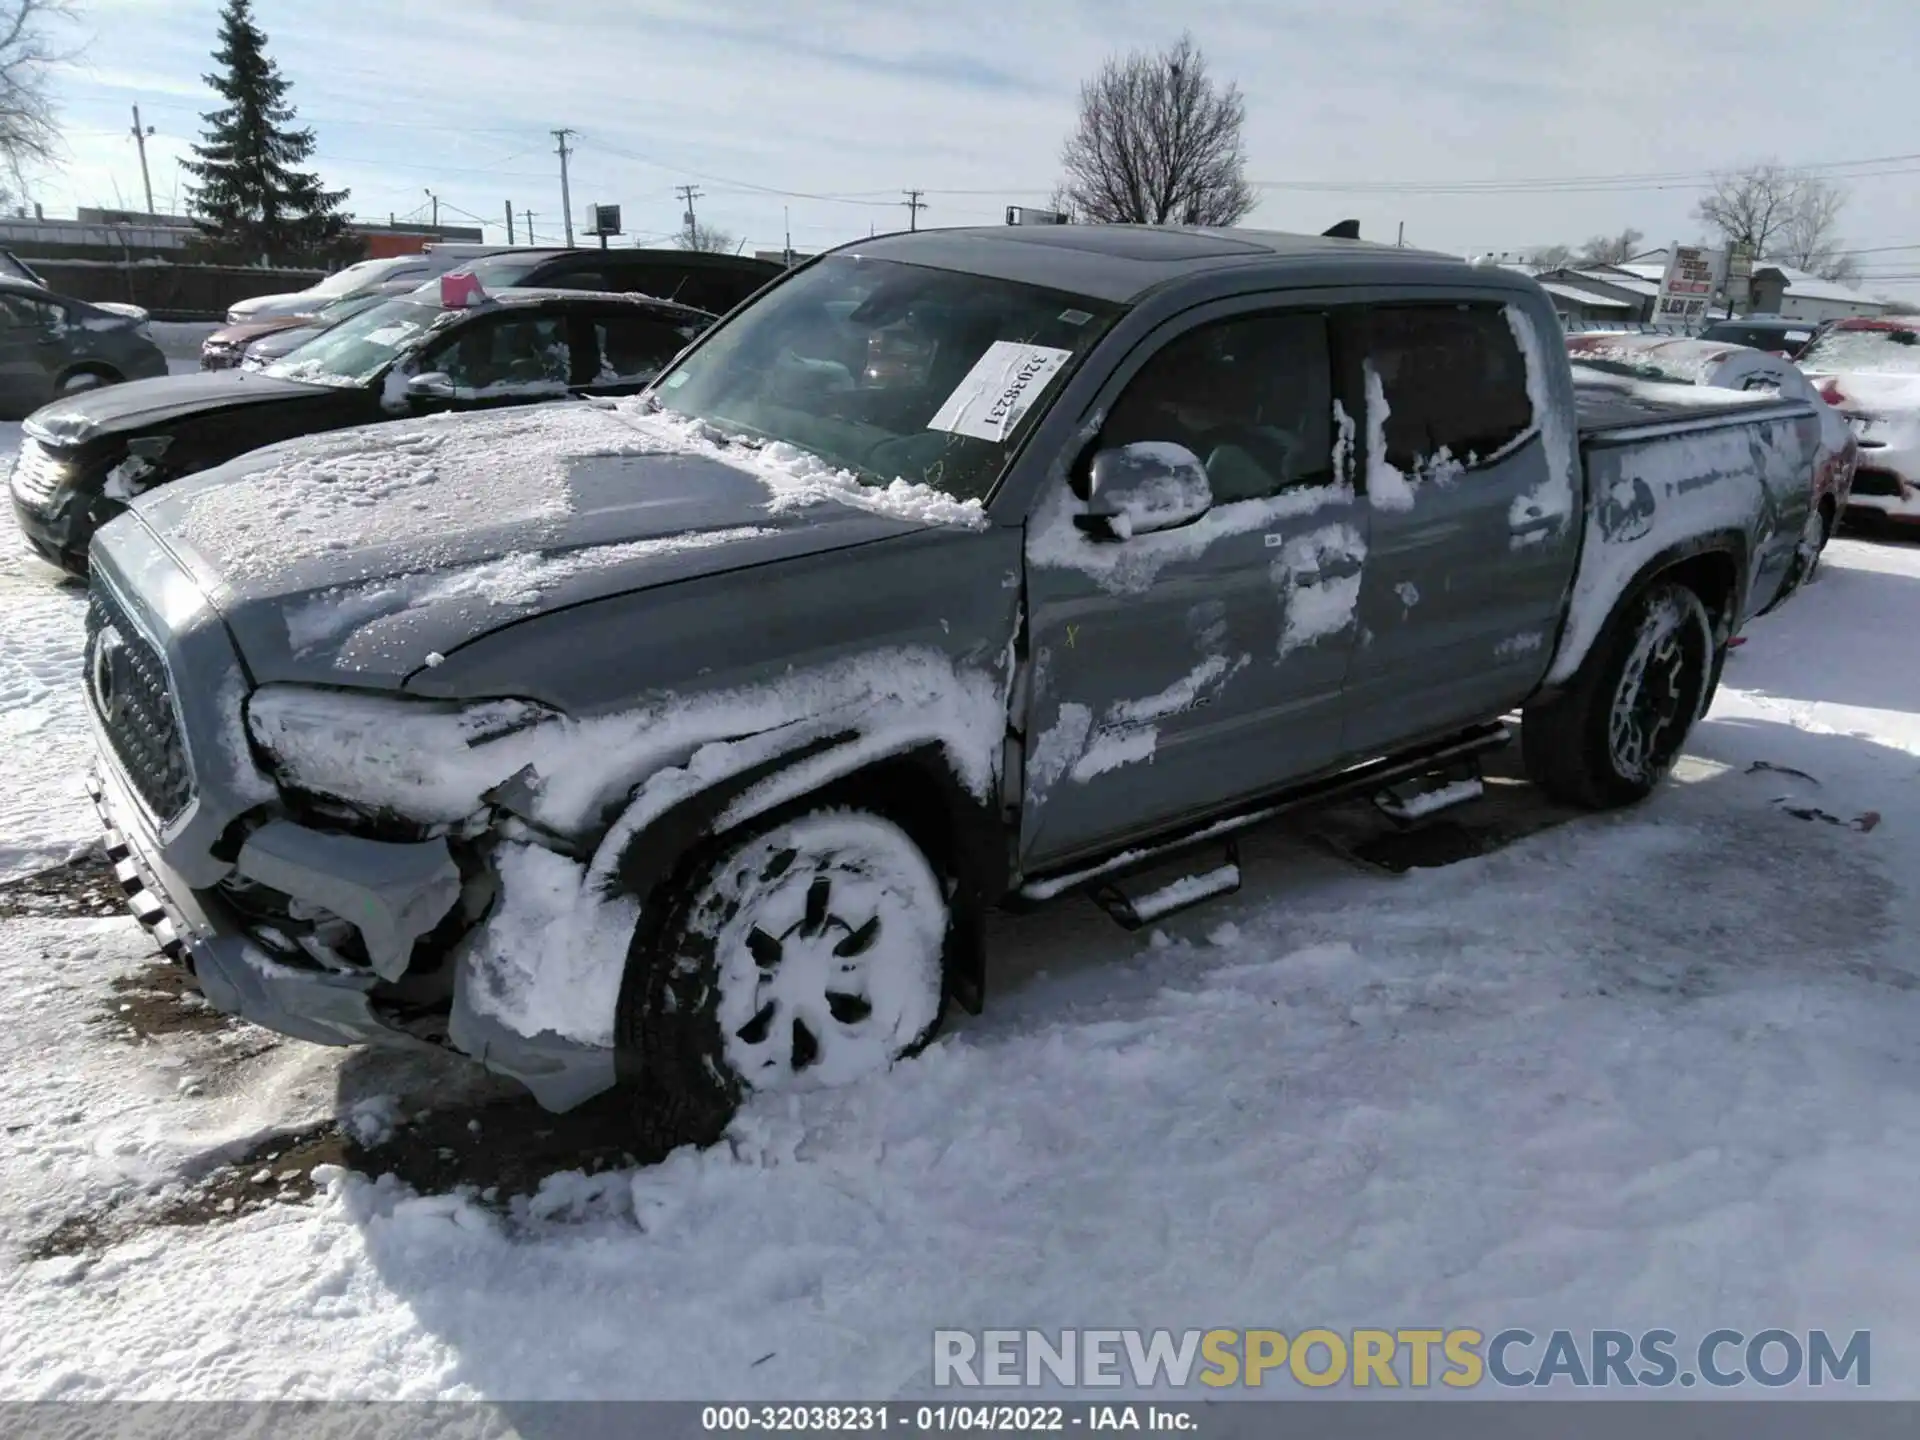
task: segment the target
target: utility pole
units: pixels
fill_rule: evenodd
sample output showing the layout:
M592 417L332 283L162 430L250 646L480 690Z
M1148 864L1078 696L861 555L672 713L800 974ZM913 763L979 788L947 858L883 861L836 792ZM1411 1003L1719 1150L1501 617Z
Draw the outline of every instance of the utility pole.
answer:
M528 245L536 245L533 223L536 214L529 207L523 211L525 223L525 232Z
M153 126L147 126L143 128L140 117L139 107L135 104L132 108L133 122L132 133L138 148L148 215L154 215L153 196L145 144L145 139L155 133Z
M513 207L509 198L505 204L506 226L509 246L515 245L515 216Z
M561 128L553 131L557 141L557 153L559 157L566 247L574 247L574 235L571 211L568 166L568 162L571 152L566 139L575 132L569 128Z
M1399 222L1398 234L1396 244L1396 248L1404 248L1404 221Z
M431 201L432 209L431 228L438 230L439 198L430 188L422 187Z
M695 200L703 197L703 192L698 191L692 184L676 187L676 192L684 201L683 220L689 248L693 248L697 240L697 226L694 207Z
M920 198L925 192L919 189L912 189L901 192L909 198L902 202L910 211L910 230L917 230L917 215L920 210L927 208L927 203Z

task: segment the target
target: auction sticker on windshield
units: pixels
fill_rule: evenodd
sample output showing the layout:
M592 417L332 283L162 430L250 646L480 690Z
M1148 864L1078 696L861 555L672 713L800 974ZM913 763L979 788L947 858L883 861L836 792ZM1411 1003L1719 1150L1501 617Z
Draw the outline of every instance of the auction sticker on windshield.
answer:
M1008 341L993 342L931 419L926 428L995 441L1004 441L1070 358L1070 350Z

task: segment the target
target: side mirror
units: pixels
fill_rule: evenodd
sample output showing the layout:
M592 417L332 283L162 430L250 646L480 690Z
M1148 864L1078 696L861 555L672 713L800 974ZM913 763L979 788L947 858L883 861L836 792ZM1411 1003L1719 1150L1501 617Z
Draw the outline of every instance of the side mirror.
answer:
M455 389L451 377L443 372L428 372L411 377L406 383L406 395L413 400L452 400L455 396Z
M1115 540L1179 527L1197 520L1211 508L1213 499L1208 475L1200 459L1184 446L1165 442L1138 442L1097 452L1090 465L1086 512L1074 517L1079 528L1100 538Z

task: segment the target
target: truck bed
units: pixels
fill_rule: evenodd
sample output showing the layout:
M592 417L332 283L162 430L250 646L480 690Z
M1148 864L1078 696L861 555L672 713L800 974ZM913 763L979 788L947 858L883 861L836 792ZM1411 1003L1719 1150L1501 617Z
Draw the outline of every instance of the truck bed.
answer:
M1576 374L1574 385L1576 422L1582 442L1606 442L1640 438L1645 434L1719 428L1730 421L1740 423L1771 419L1790 419L1808 413L1806 402L1773 396L1722 400L1715 398L1720 392L1679 385L1655 384L1625 379L1590 380Z

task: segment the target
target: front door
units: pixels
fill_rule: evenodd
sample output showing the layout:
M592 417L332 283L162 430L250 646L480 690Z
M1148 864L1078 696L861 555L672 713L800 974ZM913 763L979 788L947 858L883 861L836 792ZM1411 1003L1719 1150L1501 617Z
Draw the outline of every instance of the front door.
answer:
M1514 326L1531 322L1513 306L1437 301L1373 306L1343 322L1362 358L1365 405L1362 470L1371 520L1369 557L1358 610L1360 631L1348 687L1348 747L1352 757L1371 754L1500 714L1523 699L1538 683L1550 659L1574 561L1569 488L1577 482L1569 437L1547 425L1534 400L1561 403L1545 383L1529 386L1525 351Z
M1325 313L1241 302L1209 308L1168 326L1122 367L1096 405L1108 416L1078 468L1099 448L1152 440L1180 445L1204 462L1213 493L1212 509L1184 526L1117 540L1094 538L1073 524L1081 503L1068 476L1039 498L1027 541L1032 681L1027 710L1022 862L1029 870L1074 859L1260 793L1331 764L1341 748L1340 697L1353 636L1352 615L1365 548L1365 522L1346 472L1350 408L1336 403Z

